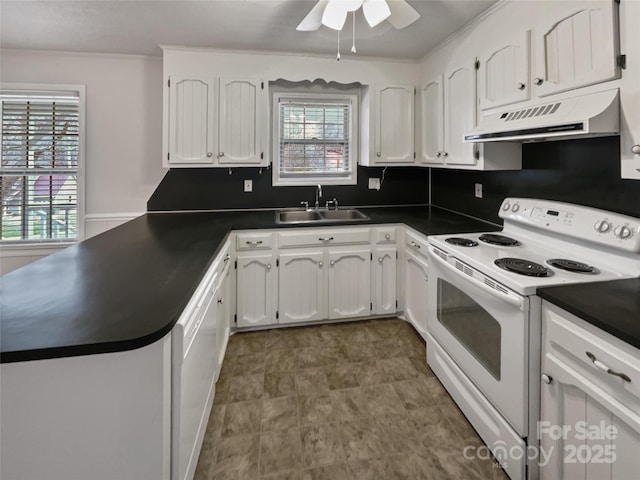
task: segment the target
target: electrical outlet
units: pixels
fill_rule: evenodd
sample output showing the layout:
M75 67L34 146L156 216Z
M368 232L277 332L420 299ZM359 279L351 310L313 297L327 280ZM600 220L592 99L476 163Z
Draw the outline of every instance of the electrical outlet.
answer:
M370 189L379 190L380 188L380 178L369 178L368 188Z
M482 198L483 196L482 188L482 184L478 183L476 183L475 186L475 197L478 198Z
M252 180L248 179L246 180L244 180L244 192L252 192Z

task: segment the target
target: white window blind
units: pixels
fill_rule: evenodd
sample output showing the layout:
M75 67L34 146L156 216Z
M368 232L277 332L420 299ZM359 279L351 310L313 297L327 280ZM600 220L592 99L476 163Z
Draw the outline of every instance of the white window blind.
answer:
M78 172L80 132L79 117L79 94L70 92L12 92L2 91L0 95L2 119L0 178L0 194L1 208L0 239L4 242L28 242L73 240L77 238L78 202Z
M352 152L353 127L352 122L352 102L348 99L331 100L308 98L279 98L279 176L283 179L317 178L321 179L350 177L353 165Z

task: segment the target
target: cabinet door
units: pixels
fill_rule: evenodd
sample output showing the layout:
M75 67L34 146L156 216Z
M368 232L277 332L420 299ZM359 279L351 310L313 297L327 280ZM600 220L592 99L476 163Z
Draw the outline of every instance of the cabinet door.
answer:
M536 66L534 74L535 95L543 96L618 78L620 73L617 65L618 43L618 26L617 3L613 0L599 0L586 2L567 2L567 10L557 16L555 20L544 25L537 26L535 30Z
M262 107L264 91L261 80L221 78L220 84L219 150L217 153L219 165L230 165L261 164L262 144L261 140L262 130Z
M215 79L193 77L171 76L169 91L169 164L214 164L214 154L217 150L216 137L217 130L215 123L217 116L217 87Z
M397 258L397 251L395 247L386 247L382 248L378 248L375 255L373 263L375 286L374 311L376 315L391 314L397 312L397 280L396 276Z
M335 319L364 316L370 314L372 310L371 297L371 249L333 249L328 252L329 269L328 278L328 299L329 319Z
M301 250L281 254L279 269L279 323L292 323L321 320L326 318L326 283L324 259L324 252L320 250Z
M405 305L405 316L424 337L426 333L427 298L428 267L425 260L407 250L405 257L404 271L405 279Z
M423 85L421 89L421 97L420 156L421 163L433 163L442 164L444 160L443 154L444 146L444 131L443 76L441 75Z
M614 405L605 405L599 402L587 392L593 388L599 392L605 392L605 396L615 402L618 395L624 397L625 393L621 387L617 392L602 389L602 385L593 385L582 388L584 379L576 370L548 352L545 356L543 370L551 379L551 384L542 383L541 402L541 447L544 452L550 453L549 461L540 466L540 478L544 480L570 479L624 480L638 477L640 469L640 415L624 407L620 411L627 413L632 421L625 421L613 412L617 411ZM603 438L607 427L612 433L612 438ZM594 432L585 439L581 432ZM561 427L566 432L563 436L559 434Z
M375 127L375 158L374 163L414 163L414 87L405 85L383 85L376 88Z
M471 131L475 126L476 106L476 73L474 61L449 70L445 75L445 98L444 102L445 134L445 164L473 165L477 164L477 151L472 143L464 143L463 135Z
M221 277L218 282L218 287L215 296L217 306L216 319L216 346L218 358L218 367L216 375L216 379L218 378L225 354L230 334L231 320L231 307L232 303L231 292L231 271L230 262L229 261L221 273Z
M529 62L530 58L529 45L530 31L527 30L516 37L497 46L479 57L478 80L478 98L480 109L484 110L522 101L528 100L530 95L529 78Z
M239 255L237 261L237 327L245 327L275 324L276 299L275 292L276 281L274 279L275 265L274 256L270 254L259 254Z

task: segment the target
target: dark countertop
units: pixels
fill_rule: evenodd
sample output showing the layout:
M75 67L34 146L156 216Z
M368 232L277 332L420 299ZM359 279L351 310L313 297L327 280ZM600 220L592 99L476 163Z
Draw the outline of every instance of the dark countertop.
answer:
M166 335L173 327L230 231L271 228L296 228L302 225L276 225L274 211L263 211L180 213L150 213L0 277L0 363L4 363L130 350L150 344ZM403 223L425 234L458 233L497 230L498 226L434 207L415 207L360 208L371 217L371 221L356 224ZM342 223L327 225L306 225L317 228L346 224Z
M577 316L637 348L640 348L640 278L628 279L551 287L538 289L537 293L540 297Z

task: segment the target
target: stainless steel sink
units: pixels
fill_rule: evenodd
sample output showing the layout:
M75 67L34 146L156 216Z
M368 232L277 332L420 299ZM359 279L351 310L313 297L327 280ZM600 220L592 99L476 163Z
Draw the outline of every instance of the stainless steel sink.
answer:
M369 218L361 212L355 209L338 209L336 210L327 210L321 212L321 216L326 220L336 221L337 220L351 221L356 220L368 220Z
M276 212L276 222L285 224L324 223L364 221L371 219L357 209L346 208L333 210L325 209L301 210L281 210Z
M277 223L302 223L306 222L319 221L323 219L317 211L306 210L304 211L277 211Z

